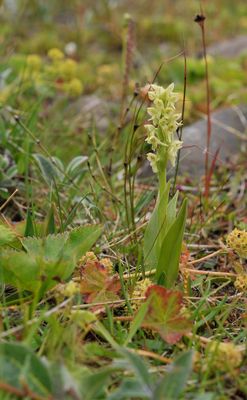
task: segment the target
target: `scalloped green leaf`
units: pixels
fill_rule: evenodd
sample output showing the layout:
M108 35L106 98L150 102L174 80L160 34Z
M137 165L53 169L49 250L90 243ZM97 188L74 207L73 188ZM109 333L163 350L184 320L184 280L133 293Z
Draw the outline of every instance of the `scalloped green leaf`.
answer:
M23 246L26 251L15 252L11 250L3 252L0 256L0 279L3 283L10 284L17 287L22 290L28 290L34 292L39 289L41 296L47 290L54 286L59 279L63 281L69 278L77 264L78 259L87 251L89 251L102 232L102 228L98 225L94 226L89 226L81 227L62 234L50 235L44 238L35 238L33 237L23 238L22 242Z

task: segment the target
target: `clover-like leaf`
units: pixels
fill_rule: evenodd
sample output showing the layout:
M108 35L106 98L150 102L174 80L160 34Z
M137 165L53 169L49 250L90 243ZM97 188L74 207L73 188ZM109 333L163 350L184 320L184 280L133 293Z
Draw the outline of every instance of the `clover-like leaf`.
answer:
M182 293L175 290L169 290L162 286L156 285L152 285L147 289L146 298L149 299L149 304L146 315L141 325L144 327L158 332L163 339L169 344L173 344L180 340L182 336L190 330L191 324L189 320L182 311Z
M121 287L120 281L117 275L111 275L107 269L104 265L97 261L88 261L82 269L81 290L80 288L81 293L85 295L85 301L88 303L98 303L118 300L120 298L117 294ZM93 308L95 309L101 308L96 306Z

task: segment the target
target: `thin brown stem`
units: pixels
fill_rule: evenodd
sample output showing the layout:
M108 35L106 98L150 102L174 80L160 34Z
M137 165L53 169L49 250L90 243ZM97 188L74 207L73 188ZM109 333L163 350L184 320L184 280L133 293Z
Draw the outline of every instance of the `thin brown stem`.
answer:
M204 14L201 5L201 14L196 16L194 21L198 23L201 29L202 41L203 55L205 66L205 72L206 94L206 99L207 121L207 139L206 143L205 164L205 181L204 194L206 199L208 198L210 187L210 182L211 178L209 175L209 153L210 149L211 129L211 121L210 98L209 75L208 67L207 54L206 44L205 21L206 18Z

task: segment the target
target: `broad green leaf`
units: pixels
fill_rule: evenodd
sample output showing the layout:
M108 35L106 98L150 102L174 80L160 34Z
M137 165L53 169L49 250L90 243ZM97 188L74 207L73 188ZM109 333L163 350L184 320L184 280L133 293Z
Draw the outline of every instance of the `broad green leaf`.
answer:
M176 214L178 195L178 190L173 197L169 202L167 208L166 228L166 232L168 231L171 225L172 225L176 218Z
M0 273L1 279L3 283L10 284L23 290L28 290L32 291L40 285L39 277L40 275L40 267L35 257L23 252L19 252L10 250L3 252L0 256Z
M48 370L44 364L32 351L21 344L15 343L0 343L0 381L19 389L23 389L23 382L33 392L38 396L44 396L48 398L52 390L51 379Z
M168 182L165 190L160 198L158 197L156 204L151 217L147 226L144 236L144 262L148 268L156 267L158 262L159 256L161 239L163 240L164 233L166 225L166 213L169 195L170 183Z
M192 351L188 351L180 356L171 366L172 369L167 374L162 380L157 387L155 391L154 396L155 400L162 400L164 399L169 400L173 400L178 399L184 390L187 382L192 371L193 362L192 359L193 354Z
M164 283L167 288L172 287L176 281L178 276L179 266L179 262L181 251L186 219L187 203L186 198L183 203L176 219L167 232L163 240L162 246L160 252L156 273L157 283L160 278L163 274L164 278Z
M68 238L67 232L62 234L53 235L49 235L44 238L34 238L30 237L22 239L23 246L29 254L36 256L41 256L46 259L53 260L59 260L63 254L65 244Z
M49 159L41 154L36 153L38 154L33 154L33 157L36 161L39 167L43 177L48 185L50 186L54 181L56 181L59 176L58 171L55 165L55 160L54 163Z
M85 226L82 226L69 232L69 235L68 240L65 247L65 253L68 254L72 252L72 250L76 257L77 258L79 258L84 254L91 249L94 244L102 233L102 227L98 225L89 225Z
M72 273L77 264L78 259L87 251L88 251L97 239L103 230L98 226L86 226L62 234L52 235L42 238L27 237L22 239L22 243L26 252L22 251L17 252L9 251L3 252L0 256L0 272L3 283L11 284L22 290L29 290L33 292L39 289L41 294L55 285L57 280L67 280Z
M162 286L156 285L151 285L147 290L146 297L149 302L147 312L143 320L142 325L144 327L158 332L163 339L170 344L176 343L186 333L191 329L191 324L187 317L184 316L182 312L182 293L174 290L169 290Z

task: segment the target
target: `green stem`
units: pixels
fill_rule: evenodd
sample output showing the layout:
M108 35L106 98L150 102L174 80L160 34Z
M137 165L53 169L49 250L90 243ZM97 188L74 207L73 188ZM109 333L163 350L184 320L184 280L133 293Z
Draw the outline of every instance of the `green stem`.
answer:
M165 190L166 186L166 172L167 160L166 158L160 162L158 170L159 188L159 196L160 198L162 194Z
M166 188L167 183L166 179L166 175L167 157L165 156L163 160L159 162L158 169L159 188L157 202L159 206L160 202L163 194ZM166 217L166 210L165 212L165 216L163 213L165 208L158 206L158 228L159 234L157 238L157 246L160 250L163 238L161 232L162 226Z

